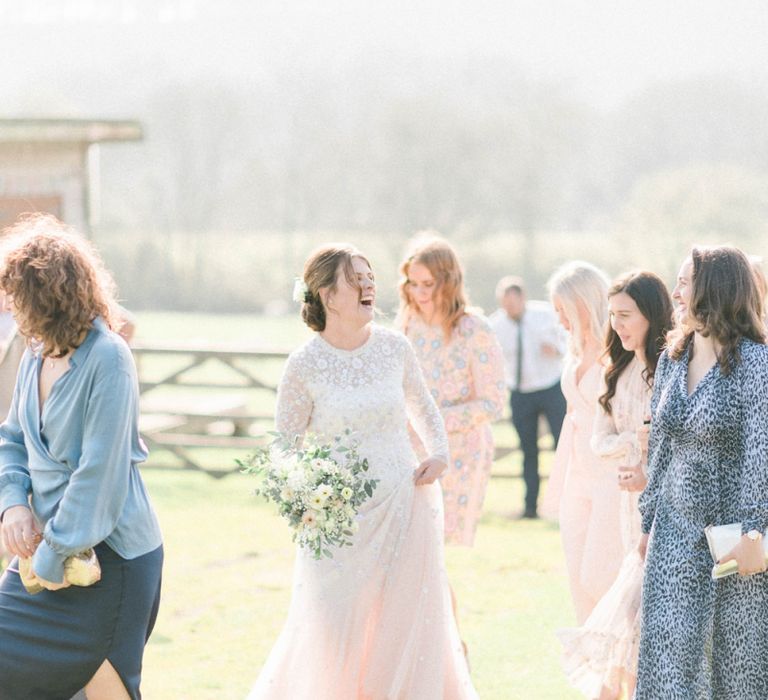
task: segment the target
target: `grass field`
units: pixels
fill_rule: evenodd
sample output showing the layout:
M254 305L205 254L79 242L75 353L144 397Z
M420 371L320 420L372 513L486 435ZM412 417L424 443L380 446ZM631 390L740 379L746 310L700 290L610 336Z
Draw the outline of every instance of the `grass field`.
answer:
M166 558L163 601L158 623L145 657L143 692L147 700L223 700L244 698L280 629L287 607L290 592L293 549L287 527L253 493L254 481L239 474L218 481L199 473L145 471L145 478L158 511L165 536ZM510 517L522 505L522 485L519 479L493 478L474 549L448 548L447 567L459 601L461 631L469 647L474 681L483 700L564 700L580 697L568 688L560 673L555 629L573 623L557 527L543 521L518 521ZM250 317L188 316L176 314L140 314L140 338L156 341L192 340L243 345L292 347L307 336L299 323ZM518 456L512 455L496 466L499 473L519 472Z

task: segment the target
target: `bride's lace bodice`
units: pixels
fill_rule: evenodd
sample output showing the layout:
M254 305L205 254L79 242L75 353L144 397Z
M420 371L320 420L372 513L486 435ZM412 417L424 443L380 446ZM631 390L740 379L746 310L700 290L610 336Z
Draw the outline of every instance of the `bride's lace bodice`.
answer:
M362 455L368 458L372 477L394 485L406 472L410 474L419 464L411 446L407 430L409 420L431 456L448 462L448 446L442 418L425 385L420 368L408 340L402 334L374 325L370 337L362 347L349 351L334 348L318 335L290 355L278 391L276 428L289 437L302 436L307 432L328 438L351 431Z

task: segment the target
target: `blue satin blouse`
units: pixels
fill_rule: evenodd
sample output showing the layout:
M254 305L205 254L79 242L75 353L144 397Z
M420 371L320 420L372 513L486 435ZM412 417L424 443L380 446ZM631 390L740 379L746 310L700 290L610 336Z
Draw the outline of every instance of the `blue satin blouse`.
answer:
M20 366L10 412L0 429L0 517L11 506L29 505L43 529L43 538L33 558L33 570L48 581L62 582L64 559L103 541L124 559L132 559L156 549L161 543L160 528L137 465L146 459L148 453L138 433L138 386L135 366L130 350L122 339L97 318L83 343L71 354L68 371L55 382L41 412L38 391L41 357L27 349Z

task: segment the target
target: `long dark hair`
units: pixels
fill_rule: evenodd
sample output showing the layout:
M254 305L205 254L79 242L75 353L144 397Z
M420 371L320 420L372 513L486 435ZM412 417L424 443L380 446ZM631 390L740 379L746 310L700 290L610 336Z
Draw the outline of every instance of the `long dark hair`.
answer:
M644 343L645 367L642 374L648 386L652 384L659 357L664 347L667 335L673 326L673 309L670 295L662 280L652 272L636 271L624 275L614 282L608 293L609 298L623 292L635 301L640 312L649 323ZM606 392L599 397L599 402L605 412L610 415L612 411L611 401L615 394L619 377L635 357L635 353L624 349L619 336L609 324L605 343L606 347L605 354L610 360L605 376Z
M729 246L714 246L710 247L693 247L690 257L693 264L691 298L688 307L689 326L679 329L669 337L670 357L679 361L696 331L706 337L711 337L722 347L717 356L721 371L726 376L740 360L738 345L745 338L764 345L766 330L763 318L763 304L752 267L746 255L737 248Z

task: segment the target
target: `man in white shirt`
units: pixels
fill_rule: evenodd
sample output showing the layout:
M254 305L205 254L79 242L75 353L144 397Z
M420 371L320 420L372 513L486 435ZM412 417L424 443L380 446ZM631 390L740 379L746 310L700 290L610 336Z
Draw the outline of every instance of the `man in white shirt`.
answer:
M566 411L566 403L560 388L560 381L565 344L554 310L548 302L527 300L523 280L517 277L509 276L501 279L497 285L496 294L500 308L491 315L489 320L503 349L506 381L511 393L512 422L518 435L523 457L523 473L526 490L523 518L536 518L540 479L538 465L538 428L541 415L545 416L556 445Z

